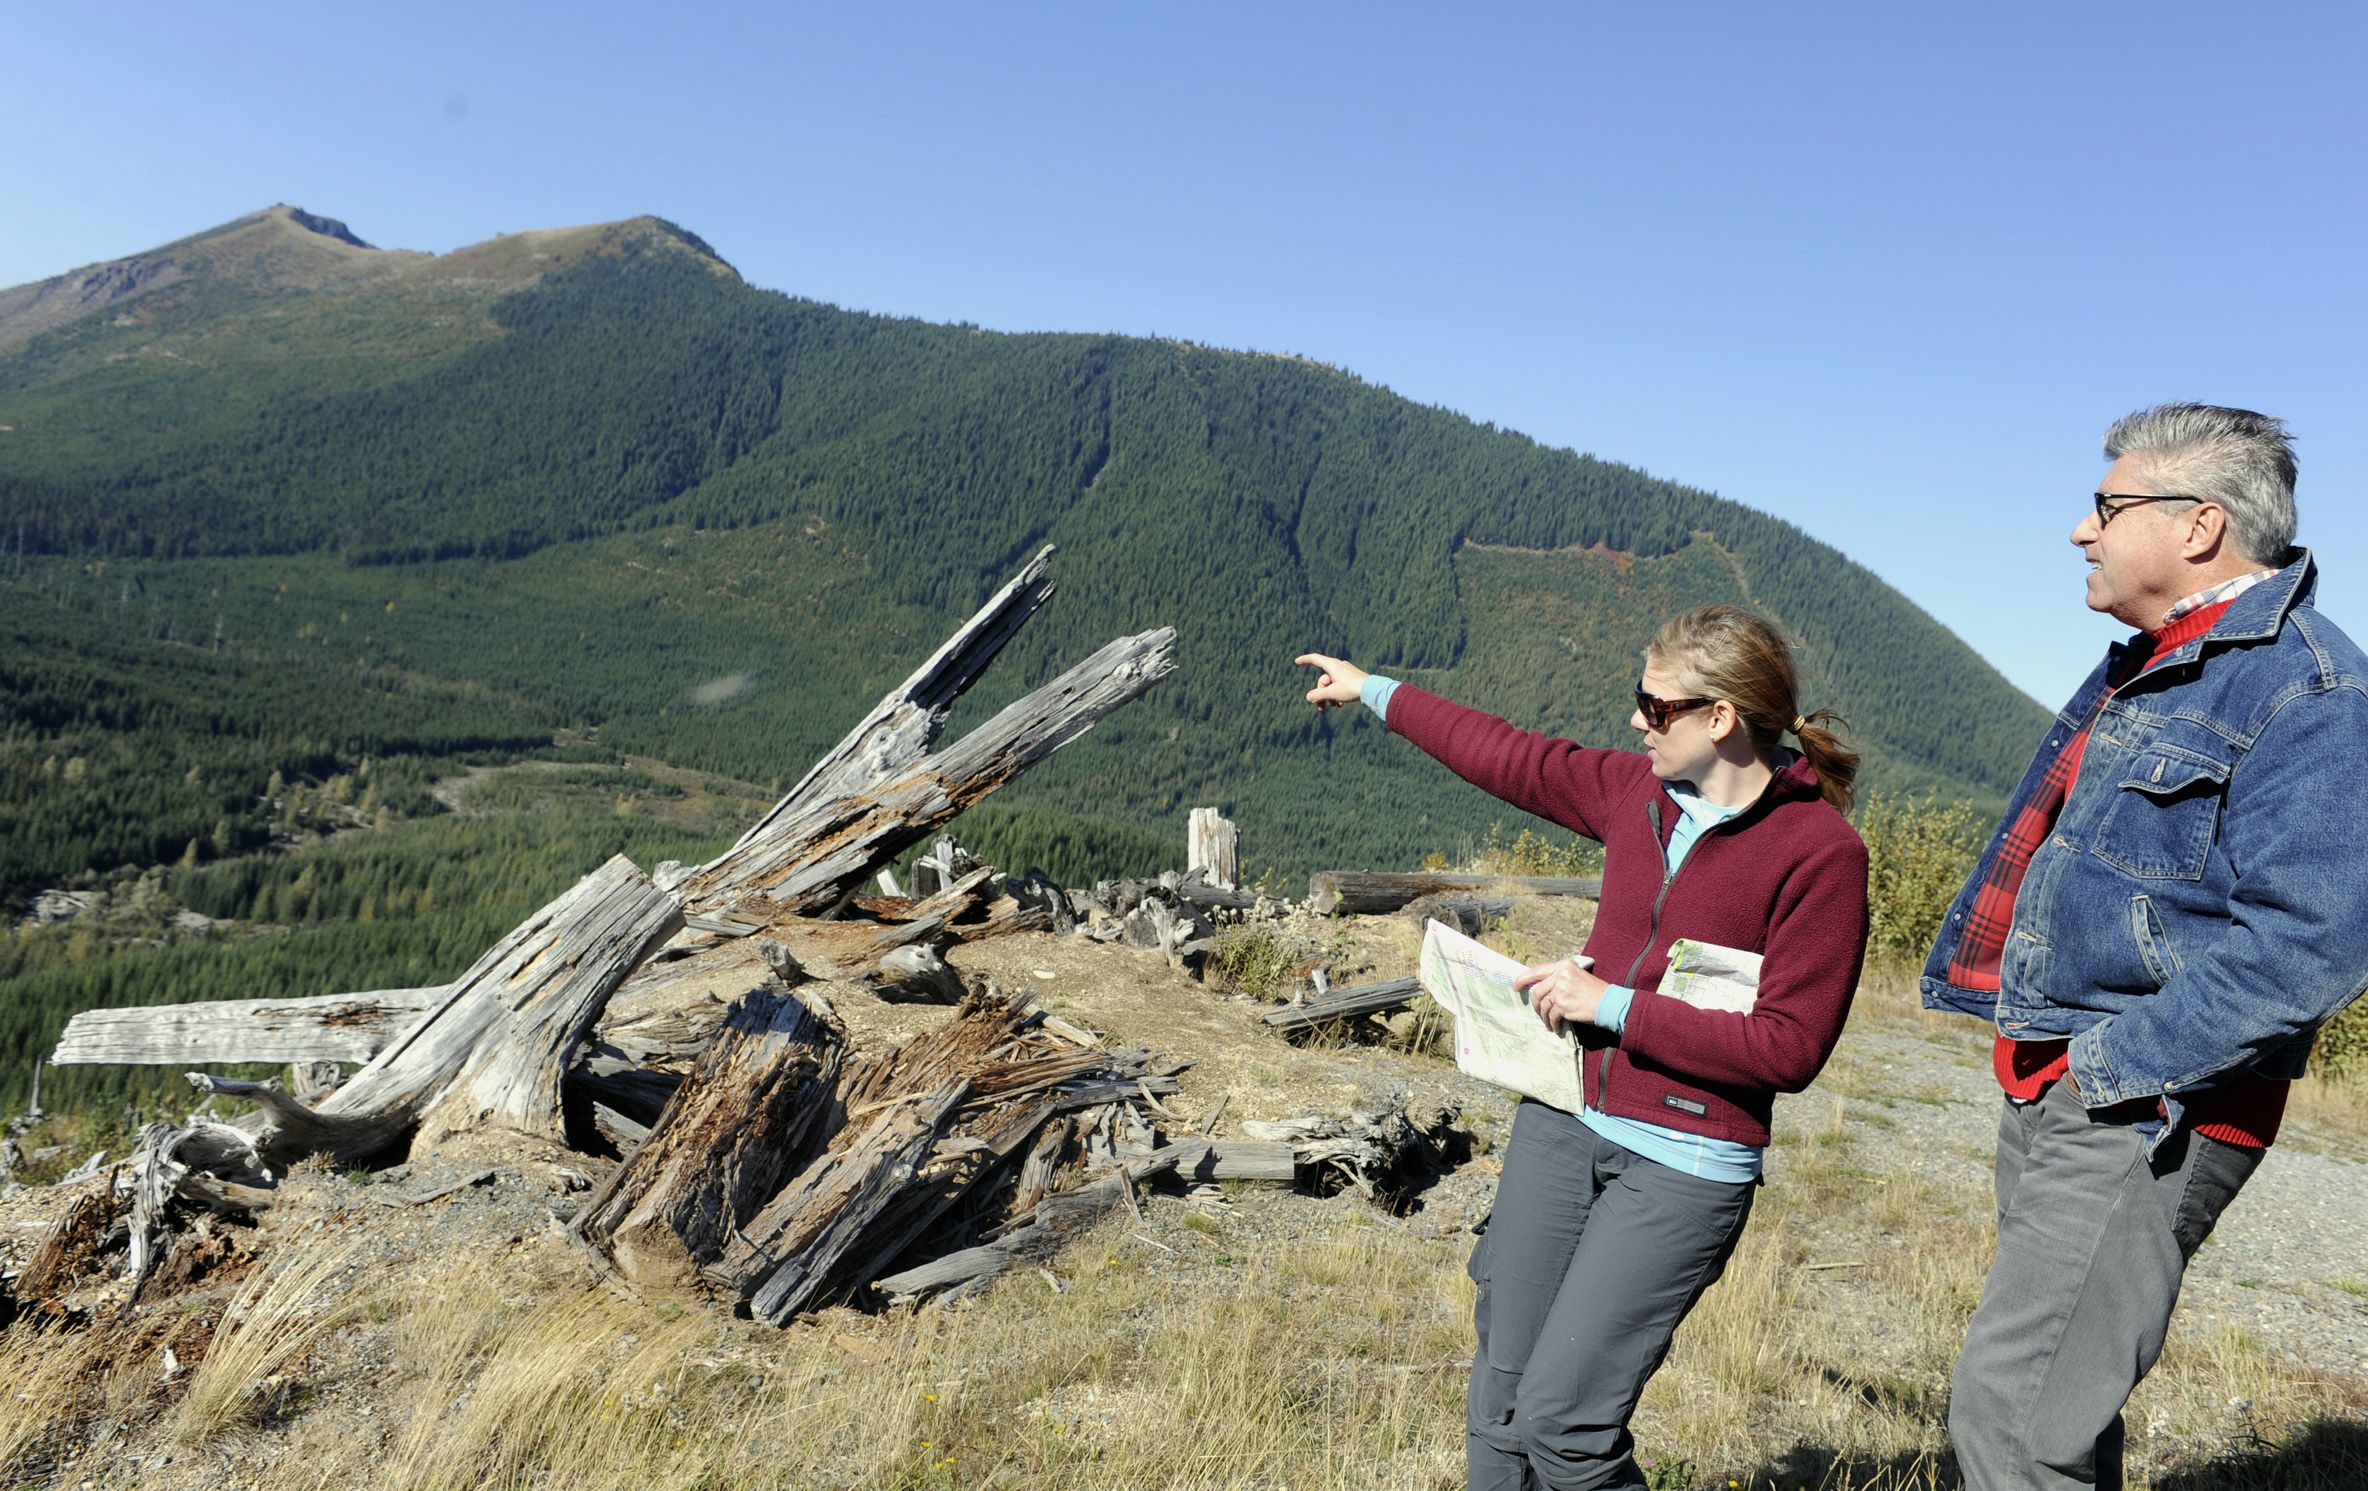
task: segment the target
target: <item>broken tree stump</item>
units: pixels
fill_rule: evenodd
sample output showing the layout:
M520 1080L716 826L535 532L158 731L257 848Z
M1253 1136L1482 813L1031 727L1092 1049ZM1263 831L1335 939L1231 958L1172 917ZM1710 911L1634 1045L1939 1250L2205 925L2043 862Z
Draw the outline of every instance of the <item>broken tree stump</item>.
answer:
M1215 807L1199 807L1191 810L1188 821L1187 874L1198 871L1210 886L1230 890L1236 886L1238 874L1238 831L1233 821L1223 817Z
M685 1289L697 1286L699 1260L718 1254L731 1234L779 1191L784 1179L802 1168L831 1116L844 1041L826 1017L788 991L756 990L733 1007L693 1075L631 1158L612 1173L573 1223L577 1235L603 1249L629 1281L647 1290Z

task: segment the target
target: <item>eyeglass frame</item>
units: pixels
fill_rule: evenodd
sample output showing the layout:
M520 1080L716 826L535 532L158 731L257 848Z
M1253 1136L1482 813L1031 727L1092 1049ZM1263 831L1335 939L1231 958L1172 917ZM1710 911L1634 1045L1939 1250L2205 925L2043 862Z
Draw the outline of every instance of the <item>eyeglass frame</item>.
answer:
M2098 491L2093 494L2097 525L2100 530L2110 525L2114 518L2130 507L2141 504L2165 501L2177 501L2202 504L2211 500L2194 496L2170 494L2126 494ZM2121 506L2108 506L2116 502Z
M1663 699L1646 691L1640 678L1634 691L1636 710L1645 720L1649 729L1658 732L1665 731L1671 721L1681 714L1700 708L1714 705L1720 701L1713 697L1689 696L1672 699Z

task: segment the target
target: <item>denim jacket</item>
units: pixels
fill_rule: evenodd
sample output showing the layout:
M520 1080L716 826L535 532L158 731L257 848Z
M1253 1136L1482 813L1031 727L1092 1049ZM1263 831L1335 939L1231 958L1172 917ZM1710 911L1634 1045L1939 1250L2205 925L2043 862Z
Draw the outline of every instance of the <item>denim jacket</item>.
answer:
M2056 719L1981 860L1949 911L1920 983L1926 1006L1990 1018L2009 1039L2071 1038L2070 1067L2082 1102L2092 1108L2158 1096L2167 1121L2143 1124L2155 1145L2180 1123L2184 1096L2250 1071L2285 1080L2301 1075L2316 1029L2368 986L2368 657L2312 607L2316 567L2305 549L2284 570L2240 594L2210 632L2158 660L2103 704L2070 795L2021 884L2001 962L2001 991L1994 995L1948 983L1948 967L2001 837L2095 705L2122 647L2116 645Z

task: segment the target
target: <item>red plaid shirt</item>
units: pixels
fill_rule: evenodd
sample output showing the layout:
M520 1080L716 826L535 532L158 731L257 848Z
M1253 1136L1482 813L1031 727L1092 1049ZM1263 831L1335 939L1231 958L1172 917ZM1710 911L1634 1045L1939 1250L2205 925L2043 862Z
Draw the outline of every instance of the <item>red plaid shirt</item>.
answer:
M2006 832L1988 878L1978 890L1948 978L1963 987L1987 991L2000 990L2000 965L2018 891L2035 851L2046 840L2074 784L2089 735L2104 702L2156 661L2208 632L2254 575L2175 605L2161 628L2134 639L2091 714L2050 766L2047 775ZM2196 1095L2188 1110L2194 1129L2206 1136L2249 1147L2267 1148L2281 1124L2288 1083L2250 1078ZM2016 1041L1999 1034L1994 1043L1994 1071L2008 1097L2033 1102L2068 1071L2069 1040Z

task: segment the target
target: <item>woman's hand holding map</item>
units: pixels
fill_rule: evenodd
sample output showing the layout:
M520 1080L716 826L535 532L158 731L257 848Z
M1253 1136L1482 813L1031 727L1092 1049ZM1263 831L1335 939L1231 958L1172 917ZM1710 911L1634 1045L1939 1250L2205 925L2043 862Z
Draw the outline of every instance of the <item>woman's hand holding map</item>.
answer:
M1583 955L1575 955L1525 969L1512 980L1515 990L1525 995L1549 1032L1561 1034L1566 1023L1591 1023L1609 983L1589 972L1593 960Z

